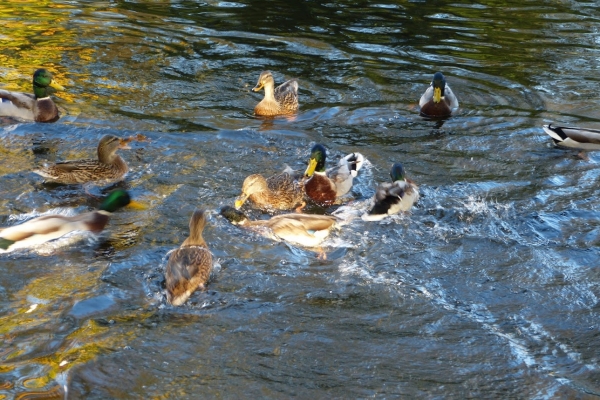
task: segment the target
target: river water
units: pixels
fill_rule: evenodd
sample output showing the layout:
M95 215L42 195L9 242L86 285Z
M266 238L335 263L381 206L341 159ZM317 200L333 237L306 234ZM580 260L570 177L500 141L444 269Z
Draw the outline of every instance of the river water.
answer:
M99 204L79 186L49 185L31 171L45 162L92 157L101 135L144 135L149 139L121 152L132 170L123 184L148 210L119 210L101 236L76 235L37 249L0 255L0 398L468 398L597 398L600 394L599 267L598 263L600 155L556 148L540 126L550 122L600 128L598 88L600 6L593 2L561 1L285 1L3 1L0 5L0 88L29 91L32 72L44 65L67 90L54 96L63 116L54 124L18 123L3 119L0 129L0 223L3 227L46 211L84 212ZM232 205L247 174L274 174L287 165L303 171L315 142L328 147L330 164L349 152L359 151L368 159L355 182L350 204L337 212L348 217L363 211L378 182L388 179L391 163L403 162L409 176L420 185L422 198L412 212L376 224L352 219L325 242L326 260L318 259L316 252L273 241L230 225L217 213L221 206ZM195 293L184 307L166 305L162 287L167 254L187 237L189 217L197 206L210 212L205 237L215 257L215 270L207 291ZM272 69L277 83L296 76L300 85L300 112L293 118L258 119L252 109L263 95L250 92L264 69ZM459 111L447 121L430 121L419 116L418 99L438 69L443 72L461 104ZM329 213L337 209L312 207L306 212ZM91 194L101 195L103 188L87 188Z

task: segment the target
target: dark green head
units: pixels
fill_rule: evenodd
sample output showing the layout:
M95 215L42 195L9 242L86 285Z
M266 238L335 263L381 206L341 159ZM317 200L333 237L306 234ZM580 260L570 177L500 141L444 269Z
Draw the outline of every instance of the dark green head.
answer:
M392 181L392 182L399 181L404 181L405 179L405 172L403 167L401 163L394 163L391 169L390 174Z
M33 78L33 87L36 98L43 98L48 96L48 87L51 87L55 89L61 91L65 89L62 86L53 81L53 77L51 73L45 69L39 69L34 72Z
M315 171L320 172L325 172L326 150L324 146L320 144L315 144L311 150L311 154L308 166L305 172L305 176L311 177Z
M231 222L232 224L237 225L243 225L248 219L246 215L242 212L230 206L224 206L220 211L221 215Z
M104 200L99 209L105 211L112 213L119 209L128 205L132 202L131 198L127 191L120 189L116 189L110 193Z
M444 75L440 72L436 72L434 75L432 83L434 89L439 88L441 93L440 92L441 97L443 97L445 92L446 81Z

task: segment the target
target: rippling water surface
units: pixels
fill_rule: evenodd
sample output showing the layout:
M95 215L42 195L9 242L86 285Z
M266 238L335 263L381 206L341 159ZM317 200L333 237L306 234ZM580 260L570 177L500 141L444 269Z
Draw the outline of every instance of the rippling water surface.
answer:
M14 252L0 257L0 398L290 398L593 398L600 395L599 281L599 154L556 149L540 126L553 121L600 128L597 79L600 7L593 2L551 1L426 2L422 1L304 2L76 1L5 1L0 4L0 88L29 91L32 71L44 65L67 90L54 96L63 116L54 124L17 123L3 118L0 125L0 225L6 226L45 211L84 212L99 204L80 187L49 185L31 171L42 163L93 156L100 136L109 133L124 137L140 133L150 138L121 153L132 169L123 186L149 207L146 211L123 210L114 215L107 231L98 237L77 234L33 251ZM350 217L366 208L378 181L387 180L391 163L400 161L423 194L414 212L376 224L353 219L326 241L327 260L318 260L315 252L271 241L230 225L217 214L220 207L232 204L247 174L272 174L287 166L303 170L313 143L325 143L332 163L351 151L360 151L368 160L355 183L352 202L337 212ZM205 236L216 259L214 277L206 292L197 292L182 308L165 305L162 286L166 254L187 237L189 217L196 206L211 212ZM299 78L301 108L297 117L266 120L253 117L252 109L262 96L251 91L262 69L273 70L276 81ZM444 122L420 118L417 101L437 70L442 70L461 103L459 113ZM308 212L330 213L335 207Z

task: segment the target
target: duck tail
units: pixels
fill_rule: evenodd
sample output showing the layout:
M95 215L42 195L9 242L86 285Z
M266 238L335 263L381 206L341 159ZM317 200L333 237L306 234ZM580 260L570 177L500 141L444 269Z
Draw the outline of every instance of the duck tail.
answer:
M567 139L568 137L565 132L564 132L562 127L553 127L551 123L547 125L543 125L543 128L546 133L553 138L555 142L561 142Z
M352 176L355 177L357 176L358 172L362 167L364 163L364 156L360 153L356 152L350 154L343 158L348 164L348 169L349 169Z

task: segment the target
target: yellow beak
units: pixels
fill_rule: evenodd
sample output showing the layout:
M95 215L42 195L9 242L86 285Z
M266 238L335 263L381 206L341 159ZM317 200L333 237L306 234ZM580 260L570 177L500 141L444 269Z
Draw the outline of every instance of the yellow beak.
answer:
M311 158L309 162L309 164L306 170L304 175L309 177L312 176L316 168L317 164L317 160L313 158Z
M243 194L236 199L236 200L234 204L235 208L236 209L240 209L248 197L247 195Z
M256 92L260 91L263 87L264 85L260 82L252 89L255 93Z
M441 88L437 88L437 86L434 90L433 99L434 103L439 103L441 100Z
M127 207L129 207L138 210L144 210L148 209L148 207L147 205L137 201L132 200L128 205Z
M53 80L52 80L49 85L51 87L55 89L60 91L64 91L65 89L64 87L57 83Z

